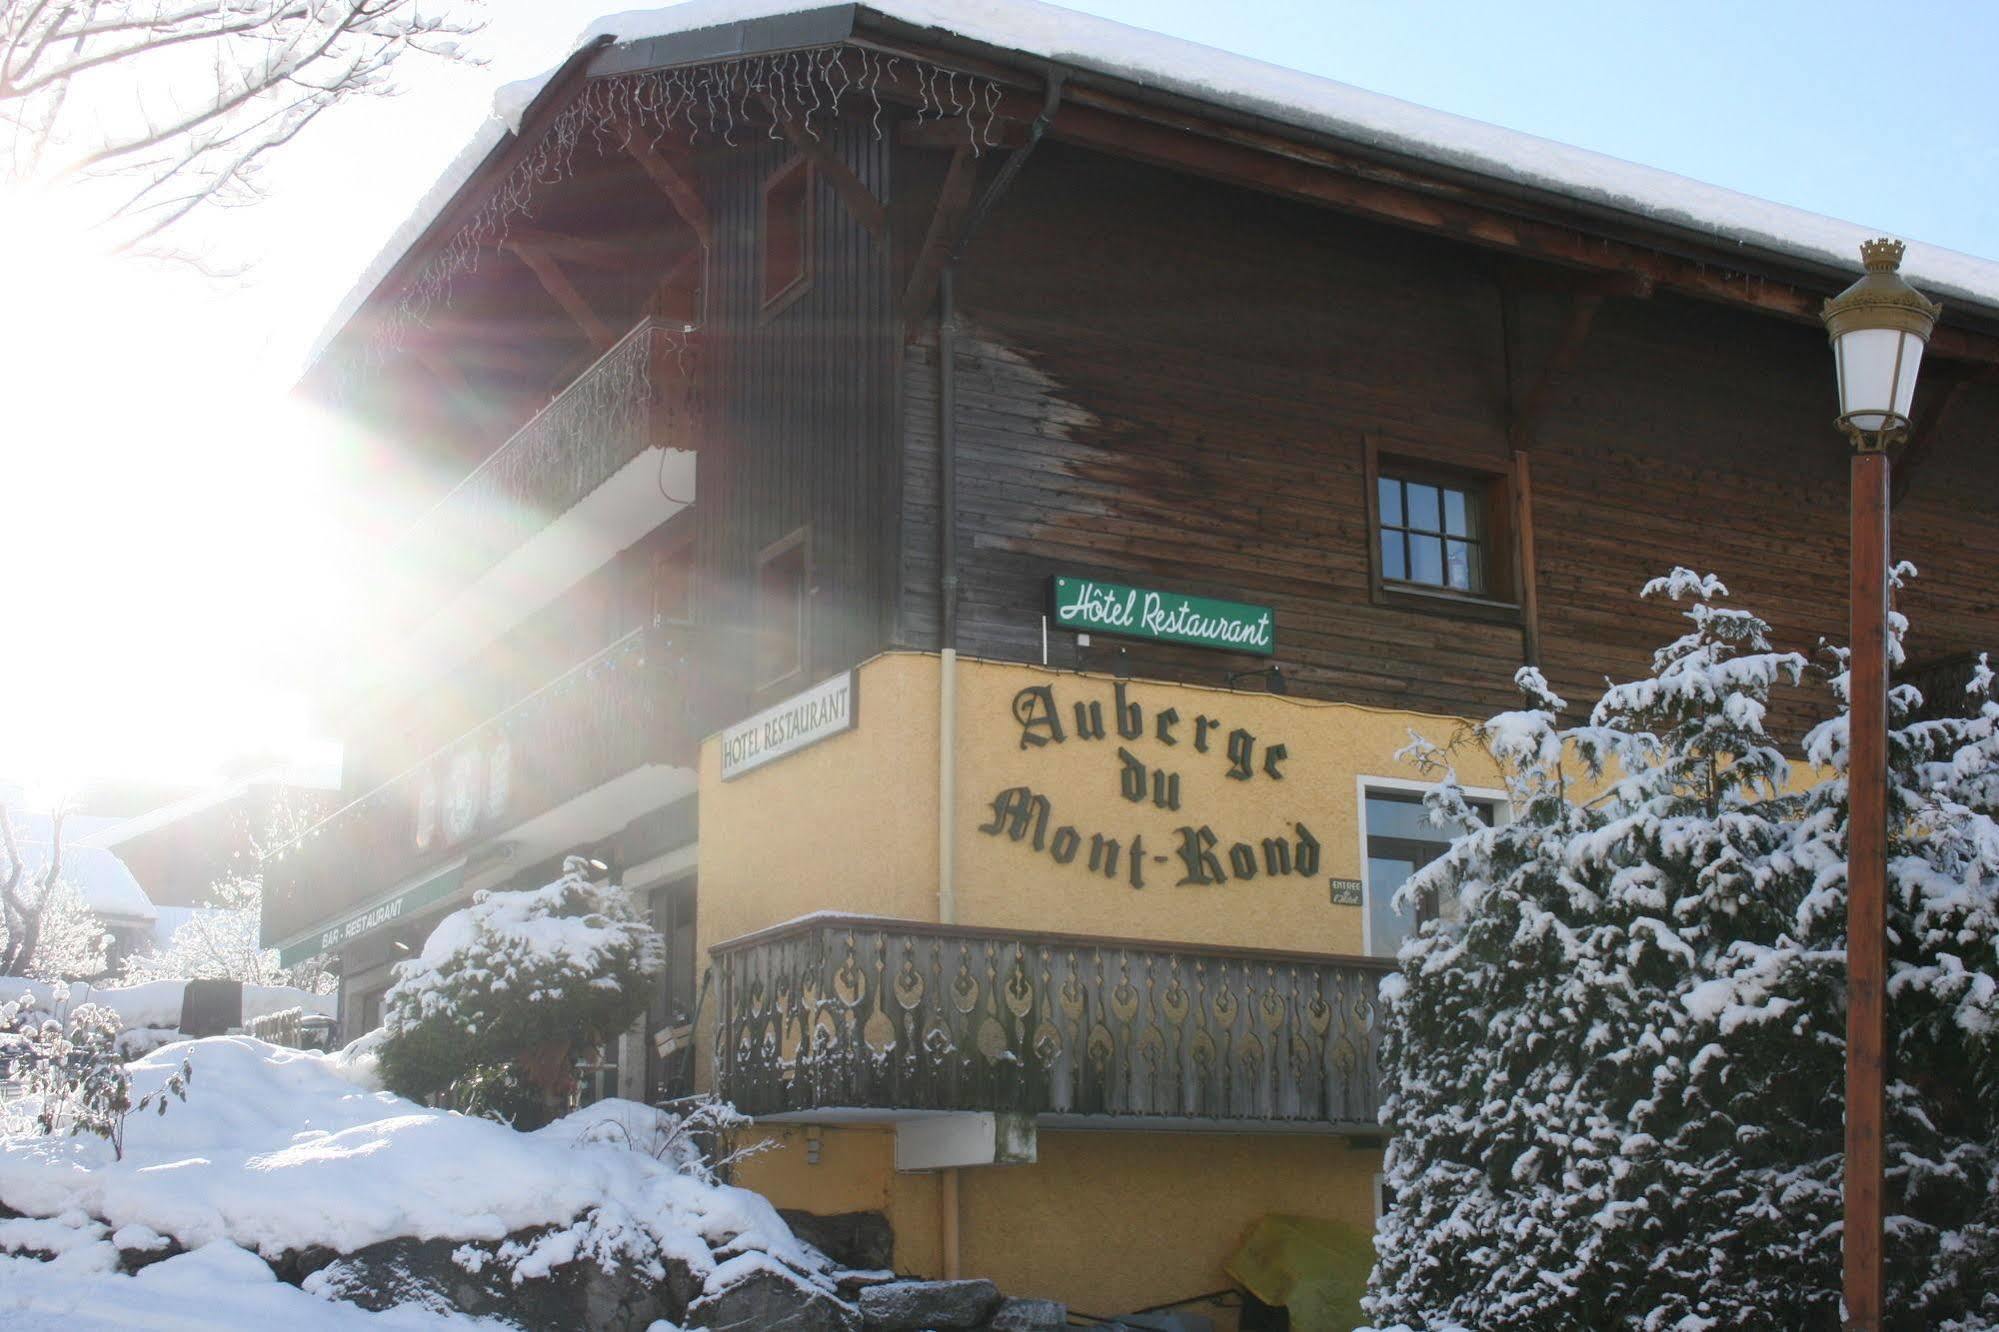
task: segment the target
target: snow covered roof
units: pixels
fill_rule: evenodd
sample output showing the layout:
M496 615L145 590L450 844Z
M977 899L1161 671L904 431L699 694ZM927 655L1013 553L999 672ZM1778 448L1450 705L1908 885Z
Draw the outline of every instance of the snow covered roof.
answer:
M869 0L869 4L831 6L796 0L686 0L666 8L619 13L599 19L578 35L575 51L607 39L616 46L789 16L867 14L1248 114L1371 149L1490 179L1497 184L1558 196L1767 256L1853 271L1859 243L1877 231L1659 170L1411 103L1339 82L1034 0ZM311 353L316 358L508 135L560 69L502 87L495 96L495 115L473 136L343 300ZM1903 269L1912 281L1948 302L1971 302L1999 311L1999 263L1911 241ZM716 51L750 54L761 34L746 30L739 42L713 42Z
M156 908L128 867L115 853L103 847L88 845L84 840L117 825L121 820L73 814L64 818L60 878L74 886L92 912L108 923L151 923L157 919ZM29 875L39 874L49 862L52 850L52 821L47 814L33 811L10 811L18 849Z

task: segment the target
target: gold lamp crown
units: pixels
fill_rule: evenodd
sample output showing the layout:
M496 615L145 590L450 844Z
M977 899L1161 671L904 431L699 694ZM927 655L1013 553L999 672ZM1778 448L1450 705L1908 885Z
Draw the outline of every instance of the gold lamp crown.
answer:
M1906 248L1900 240L1879 238L1862 242L1861 249L1865 274L1847 289L1825 303L1821 317L1833 339L1847 332L1867 327L1904 329L1927 341L1942 308L1914 289L1897 273Z
M1877 238L1862 242L1861 249L1864 269L1869 272L1893 272L1898 270L1906 249L1903 242L1889 238Z

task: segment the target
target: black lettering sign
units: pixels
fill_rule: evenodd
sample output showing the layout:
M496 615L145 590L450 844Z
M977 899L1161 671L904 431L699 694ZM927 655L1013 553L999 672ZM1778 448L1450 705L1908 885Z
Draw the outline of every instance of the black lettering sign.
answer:
M1012 704L1013 715L1023 728L1019 748L1038 748L1051 743L1063 743L1064 736L1050 686L1042 685L1025 688L1016 694Z
M1207 825L1198 827L1183 826L1177 830L1180 838L1178 852L1186 871L1177 885L1196 885L1219 884L1227 881L1227 876L1213 850L1217 842L1215 835Z

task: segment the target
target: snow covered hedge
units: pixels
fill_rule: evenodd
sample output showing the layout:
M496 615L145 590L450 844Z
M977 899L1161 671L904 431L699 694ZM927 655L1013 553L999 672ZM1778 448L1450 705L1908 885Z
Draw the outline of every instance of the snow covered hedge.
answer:
M622 889L592 883L587 862L571 857L560 879L536 890L478 893L471 905L446 917L434 930L419 957L398 965L396 983L385 995L381 1069L386 1086L414 1099L445 1095L460 1107L531 1128L547 1120L571 1090L574 1056L627 1030L647 1007L646 979L661 965L660 936L635 913Z
M1528 703L1459 739L1484 745L1509 773L1514 821L1469 834L1403 892L1459 895L1460 920L1426 925L1402 950L1400 973L1385 985L1389 1211L1365 1308L1381 1327L1684 1331L1837 1327L1843 1133L1846 717L1837 715L1806 737L1811 770L1794 771L1763 725L1769 696L1809 674L1802 656L1773 651L1760 618L1724 605L1721 584L1679 569L1646 590L1689 603L1690 632L1658 652L1649 678L1609 687L1584 726L1561 726L1562 703L1532 669L1518 675ZM1896 689L1890 860L1889 1327L1955 1332L1999 1325L1999 709L1982 667L1958 720L1911 722L1916 692ZM1432 802L1441 819L1477 825L1476 813L1449 781ZM1843 708L1845 674L1826 675L1833 712Z

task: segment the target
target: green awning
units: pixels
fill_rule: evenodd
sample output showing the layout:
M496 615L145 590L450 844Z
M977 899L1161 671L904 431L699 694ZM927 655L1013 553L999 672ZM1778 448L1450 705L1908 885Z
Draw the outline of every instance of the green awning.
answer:
M461 859L364 907L350 912L310 935L281 947L279 951L280 965L291 966L312 957L328 953L402 919L455 893L463 883L466 863Z

